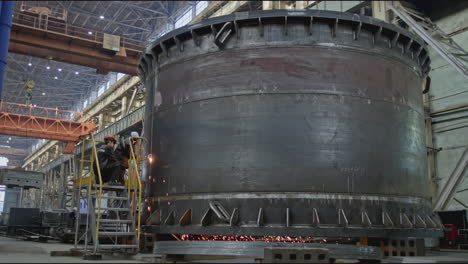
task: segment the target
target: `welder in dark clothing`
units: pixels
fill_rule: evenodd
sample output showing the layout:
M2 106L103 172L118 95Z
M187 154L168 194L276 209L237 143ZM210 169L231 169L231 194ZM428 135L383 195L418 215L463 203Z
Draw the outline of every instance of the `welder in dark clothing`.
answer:
M119 173L118 180L122 185L125 184L125 175L126 171L129 167L130 152L131 150L130 145L131 143L133 147L136 143L136 139L135 141L134 137L138 137L138 133L136 132L132 132L130 137L126 139L124 137L120 137L121 140L116 149L116 154L117 158L120 162Z
M98 158L102 181L114 185L119 185L119 179L120 167L121 163L114 149L117 142L113 135L106 135L104 138L104 144L100 146L97 150L97 158ZM94 170L96 183L99 183L99 178L96 164L94 164Z

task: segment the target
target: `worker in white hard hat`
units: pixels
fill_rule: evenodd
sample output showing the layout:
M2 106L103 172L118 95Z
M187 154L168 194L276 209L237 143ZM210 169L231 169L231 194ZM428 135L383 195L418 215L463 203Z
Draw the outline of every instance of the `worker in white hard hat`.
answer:
M119 144L118 145L116 149L116 155L120 162L119 175L118 179L120 183L124 184L125 182L125 173L128 168L129 168L130 148L130 144L133 146L137 143L136 138L140 137L139 136L138 132L134 131L132 133L131 131L131 136L126 139L122 136Z

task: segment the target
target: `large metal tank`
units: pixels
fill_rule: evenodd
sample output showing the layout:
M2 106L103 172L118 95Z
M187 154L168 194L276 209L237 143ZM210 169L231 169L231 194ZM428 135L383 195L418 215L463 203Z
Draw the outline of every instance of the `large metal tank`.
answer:
M275 10L269 11L239 13L210 19L174 30L157 40L144 52L139 67L140 76L147 89L145 136L150 139L149 152L153 160L146 169L147 185L146 207L151 215L151 224L145 227L144 231L171 234L196 234L352 237L429 237L440 235L440 221L432 212L426 168L426 152L422 98L422 84L431 64L423 41L402 29L375 19L354 14L311 10Z

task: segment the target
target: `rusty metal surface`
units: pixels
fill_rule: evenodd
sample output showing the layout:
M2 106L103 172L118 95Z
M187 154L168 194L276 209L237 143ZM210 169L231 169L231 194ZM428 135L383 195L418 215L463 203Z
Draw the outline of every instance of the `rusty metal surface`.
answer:
M145 229L159 233L220 234L291 235L296 233L329 236L357 236L365 229L370 237L413 236L436 236L441 234L439 220L431 211L426 170L426 156L421 88L422 80L429 69L427 53L419 40L403 30L373 19L334 12L314 11L277 11L245 13L212 19L176 30L153 44L140 61L140 77L147 87L145 134L151 138L149 152L160 159L146 168L147 185L147 205L151 213L158 215L158 223Z

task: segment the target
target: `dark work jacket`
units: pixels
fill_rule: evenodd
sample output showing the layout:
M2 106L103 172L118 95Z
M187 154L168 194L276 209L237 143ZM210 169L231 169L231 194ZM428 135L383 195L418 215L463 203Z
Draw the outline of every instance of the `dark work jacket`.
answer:
M99 165L103 178L109 178L104 174L108 174L120 166L120 163L113 148L107 145L103 144L97 150L98 162L99 160ZM97 167L95 163L94 165L94 170L96 177L97 175Z
M122 167L127 168L129 167L128 162L128 161L130 157L130 148L128 144L124 143L125 144L118 144L116 149L115 152L117 158L120 162L120 164Z

